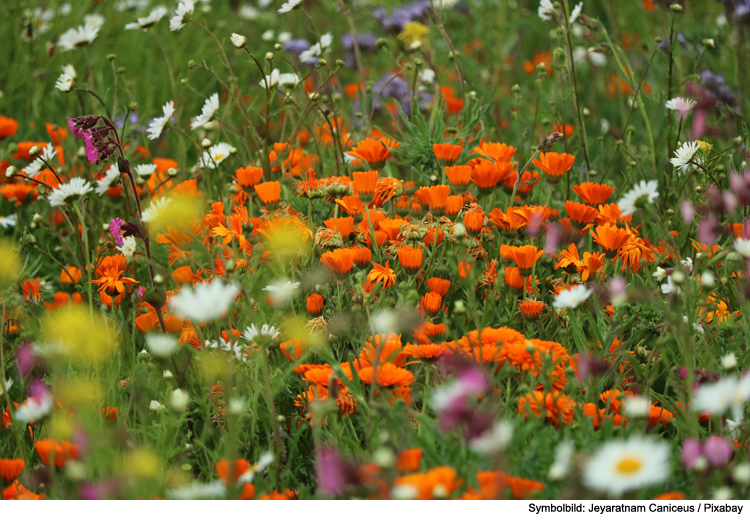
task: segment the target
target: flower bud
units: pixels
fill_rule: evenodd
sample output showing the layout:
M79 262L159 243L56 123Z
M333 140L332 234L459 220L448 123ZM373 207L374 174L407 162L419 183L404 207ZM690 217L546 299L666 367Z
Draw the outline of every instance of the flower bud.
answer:
M232 43L237 49L241 49L244 48L247 42L247 38L243 35L238 34L236 33L232 33L230 39Z

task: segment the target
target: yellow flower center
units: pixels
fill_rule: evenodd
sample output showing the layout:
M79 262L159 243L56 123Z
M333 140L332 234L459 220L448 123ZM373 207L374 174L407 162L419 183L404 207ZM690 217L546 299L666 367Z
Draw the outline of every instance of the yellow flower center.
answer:
M618 473L629 474L635 473L640 469L642 465L641 460L633 457L628 457L620 460L617 465L616 469Z

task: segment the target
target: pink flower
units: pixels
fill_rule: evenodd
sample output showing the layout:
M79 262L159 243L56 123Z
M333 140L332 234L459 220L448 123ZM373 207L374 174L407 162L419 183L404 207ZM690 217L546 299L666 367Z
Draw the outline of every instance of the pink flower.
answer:
M83 136L85 147L85 152L88 159L90 163L96 163L98 156L98 151L94 145L93 142L91 133L88 131L83 131Z

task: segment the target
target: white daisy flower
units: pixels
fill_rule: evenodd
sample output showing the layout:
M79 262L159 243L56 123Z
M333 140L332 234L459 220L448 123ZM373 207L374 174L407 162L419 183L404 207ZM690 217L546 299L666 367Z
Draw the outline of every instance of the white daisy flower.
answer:
M750 258L750 239L742 238L737 238L733 244L734 250L742 256L746 258Z
M289 12L298 7L304 0L288 0L278 9L277 14L283 14Z
M633 418L644 417L648 416L650 405L649 399L639 395L635 395L626 398L623 403L623 413L627 416Z
M27 399L24 403L19 406L15 411L14 418L24 423L34 423L49 415L52 410L54 403L53 397L49 392L45 392L42 396Z
M84 25L91 28L99 29L104 25L105 19L101 14L95 13L93 14L85 15L83 19Z
M478 453L490 454L494 454L505 449L510 443L513 437L514 427L512 422L502 420L495 423L492 428L479 437L471 440L469 444L472 450Z
M618 205L622 212L622 216L627 216L632 214L647 203L654 203L655 199L659 197L658 186L658 182L641 180L634 188L623 195L618 203Z
M584 467L583 474L584 483L590 488L608 493L613 496L619 496L627 491L663 482L669 477L670 446L665 442L645 437L635 436L625 440L614 440L607 443L597 451Z
M158 23L163 17L167 15L168 11L164 6L156 6L146 17L139 17L136 22L126 24L125 28L126 30L141 29L144 31Z
M295 293L300 286L300 282L293 283L289 281L284 282L280 281L273 284L266 286L263 290L268 292L274 304L279 305L283 305L287 303Z
M685 119L691 110L695 107L697 103L693 100L680 97L676 97L666 102L665 106L667 109L672 110L678 113L680 119Z
M213 117L216 112L219 108L219 93L215 93L207 99L205 101L200 115L191 119L191 129L193 130L205 126Z
M722 415L732 409L734 421L740 421L742 417L741 406L750 399L750 374L739 379L732 377L725 378L717 382L701 384L694 393L693 404L696 410L700 412L707 412Z
M269 42L273 40L275 35L274 30L270 29L261 34L261 39L264 41Z
M223 142L212 146L207 150L209 151L203 153L200 163L201 167L205 167L212 168L219 165L231 155L233 147L227 143Z
M283 44L290 40L291 40L292 36L293 36L291 32L280 32L277 38L277 42Z
M150 0L121 0L115 4L115 9L120 12L122 12L133 9L134 10L144 10L150 6Z
M35 158L32 162L23 169L24 173L29 177L35 177L45 166L45 162L50 163L57 156L57 151L52 143L47 143L40 155Z
M154 357L165 358L170 357L178 347L179 345L177 338L170 334L154 333L150 333L146 335L146 343L149 350Z
M157 168L157 164L140 164L134 167L135 173L142 177L149 177L154 174Z
M73 177L68 183L60 184L58 188L52 191L48 198L52 207L61 207L77 198L82 197L93 189L92 184L79 177Z
M575 452L575 444L570 440L564 440L557 447L555 459L549 470L548 475L551 480L561 480L567 476L570 472L572 458Z
M171 489L167 490L167 496L171 499L178 500L216 499L225 497L227 490L222 480L217 480L211 483L203 483L195 482L185 486L175 489Z
M247 38L243 35L242 35L236 33L232 33L230 37L232 44L237 48L239 49L244 48L247 42Z
M123 238L123 244L118 247L118 252L119 251L127 258L131 257L135 252L137 248L137 242L135 236L127 236Z
M4 228L13 227L17 224L17 213L12 214L7 216L0 216L0 227Z
M569 24L573 24L578 18L582 10L583 4L583 2L579 2L574 8L571 13L569 20Z
M158 199L151 202L149 205L142 213L141 221L146 223L155 221L166 208L172 201L170 197L163 196Z
M261 87L266 88L272 89L279 85L280 73L278 69L273 69L270 75L266 75L264 79L259 82Z
M120 174L119 170L116 164L108 166L104 177L96 182L96 187L95 192L100 196L104 195L108 190L116 186L119 180Z
M553 303L553 308L569 308L574 309L584 302L593 294L593 290L583 285L576 285L567 290L562 290L557 294Z
M61 67L63 72L59 77L55 85L57 89L65 93L70 92L73 88L77 79L77 73L73 65L69 64Z
M700 148L698 141L694 141L690 142L684 143L674 153L675 157L670 160L673 166L679 169L688 166L690 162Z
M61 35L58 42L58 45L62 51L68 51L81 48L92 43L97 36L100 28L83 25L75 29L70 29Z
M261 338L265 338L271 341L277 339L280 335L279 330L273 326L265 324L259 329L253 324L247 328L243 334L243 338L251 342L255 342Z
M557 16L557 12L552 4L551 0L541 0L538 10L538 16L545 22L551 22L555 20Z
M316 57L321 57L325 52L329 50L333 40L332 33L326 33L321 37L320 41L301 53L299 54L299 61L306 62Z
M154 119L151 121L147 130L149 140L155 140L159 138L165 127L171 119L175 111L174 101L169 101L162 107L163 115Z
M239 17L245 20L256 20L260 15L259 10L251 6L247 5L240 6L238 13Z
M175 14L170 20L170 31L178 31L185 26L189 18L193 13L196 0L180 0L175 12Z
M221 318L238 294L240 289L235 285L230 283L225 283L215 278L210 282L201 283L192 288L183 286L178 293L172 296L169 301L169 307L178 317L182 317L201 324Z

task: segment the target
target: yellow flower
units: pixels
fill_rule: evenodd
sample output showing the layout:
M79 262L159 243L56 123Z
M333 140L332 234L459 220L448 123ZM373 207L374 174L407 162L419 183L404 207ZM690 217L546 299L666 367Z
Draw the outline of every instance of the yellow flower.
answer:
M415 42L419 41L424 45L428 44L425 38L429 33L429 28L423 24L415 21L407 24L397 38L406 46L409 47Z

